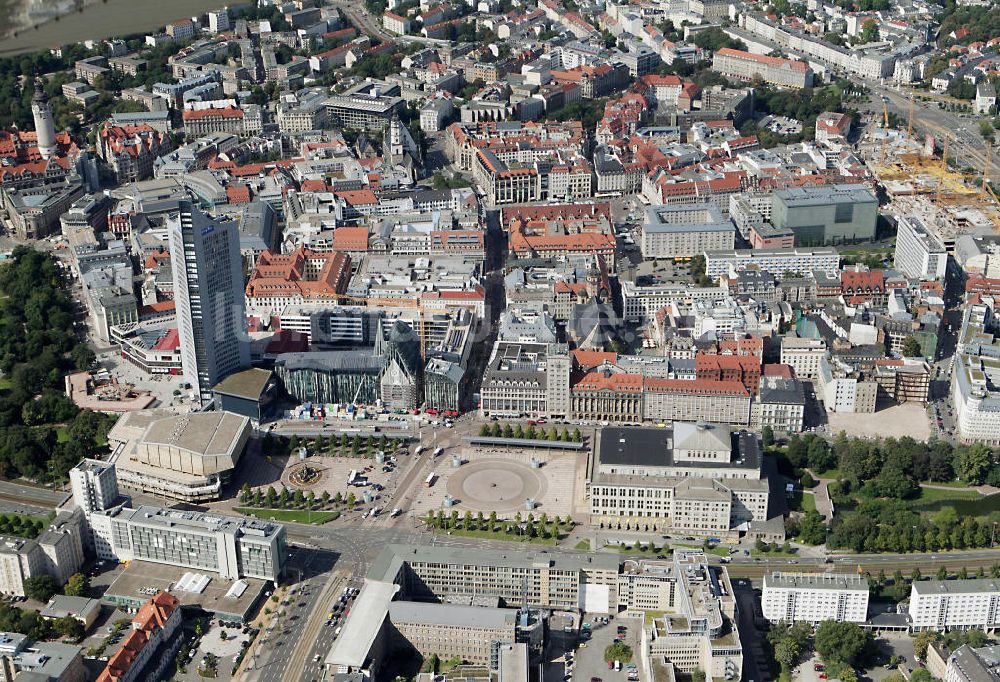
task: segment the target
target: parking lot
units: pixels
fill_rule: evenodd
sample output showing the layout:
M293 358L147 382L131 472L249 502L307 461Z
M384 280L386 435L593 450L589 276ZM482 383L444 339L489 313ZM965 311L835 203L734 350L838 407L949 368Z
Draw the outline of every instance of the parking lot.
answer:
M625 627L623 642L634 650L632 663L638 666L638 645L642 620L621 615L615 617L605 616L609 623L594 622L595 614L585 618L585 623L589 624L590 638L581 642L575 654L572 677L573 682L593 682L598 679L602 682L629 682L630 672L623 660L621 670L609 669L608 664L604 659L604 650L614 642L619 626ZM643 674L637 669L631 676L635 678Z

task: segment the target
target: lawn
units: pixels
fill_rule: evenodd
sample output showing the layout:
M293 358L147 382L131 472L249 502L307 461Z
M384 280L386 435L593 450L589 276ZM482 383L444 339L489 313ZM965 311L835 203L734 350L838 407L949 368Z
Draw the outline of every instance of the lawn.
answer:
M917 504L923 504L937 502L943 502L965 500L976 500L984 498L978 492L961 490L942 489L922 487L920 494L914 501Z
M934 513L945 507L953 507L960 518L964 516L985 517L1000 511L1000 493L986 496L981 495L973 491L950 490L922 488L920 497L911 502L911 508L915 511L925 513Z
M801 504L802 510L803 512L816 511L816 500L815 493L807 492L802 495Z
M605 549L613 550L621 554L655 555L660 554L666 554L671 551L667 546L659 547L649 544L641 546L637 544L631 546L614 543L609 543L605 545Z
M588 551L591 549L591 545L590 540L584 539L574 544L574 549L584 551Z
M266 520L272 519L276 521L319 525L334 520L340 516L340 511L318 511L271 509L266 509L243 507L237 507L233 510L238 513Z
M834 468L824 471L814 471L815 476L821 479L830 479L835 480L840 478L842 476L838 468Z
M65 426L61 426L56 429L57 442L68 442L70 439L67 428Z

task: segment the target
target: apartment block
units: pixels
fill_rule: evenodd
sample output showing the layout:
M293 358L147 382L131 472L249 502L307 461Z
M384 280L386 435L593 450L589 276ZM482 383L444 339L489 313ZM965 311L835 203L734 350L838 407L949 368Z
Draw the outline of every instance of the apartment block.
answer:
M945 277L948 256L946 248L936 234L929 230L917 216L900 215L897 221L897 236L894 261L896 268L903 272L906 276L925 281L941 281Z
M837 273L840 267L840 259L838 251L830 246L810 248L759 249L740 249L729 251L710 251L705 253L707 275L714 278L747 269L765 270L779 277L784 277L785 273L795 273L804 274L817 270L829 273Z
M860 623L866 622L869 596L869 586L865 576L848 574L812 574L775 572L764 575L761 602L764 617L771 622L806 622L814 624L827 620Z
M1000 420L996 417L1000 409L1000 392L994 388L1000 380L1000 344L996 337L997 324L995 315L989 306L977 304L966 307L960 332L952 383L952 396L956 409L958 436L963 442L981 442L994 445L1000 443Z
M975 629L992 630L1000 626L1000 581L989 579L968 579L964 580L936 580L916 581L912 583L908 610L913 630L934 630L940 632L951 629Z
M388 616L397 633L425 658L435 655L444 661L456 657L473 664L489 665L493 652L493 644L497 642L514 642L516 637L517 610L512 608L492 608L461 604L441 604L406 601L394 601L389 604Z

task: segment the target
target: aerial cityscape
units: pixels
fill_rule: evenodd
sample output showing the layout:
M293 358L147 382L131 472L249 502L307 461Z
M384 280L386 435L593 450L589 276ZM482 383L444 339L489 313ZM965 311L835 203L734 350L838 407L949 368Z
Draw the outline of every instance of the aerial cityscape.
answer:
M993 0L554 0L0 0L0 682L822 682L1000 682L1000 163L995 157L1000 119L1000 4Z

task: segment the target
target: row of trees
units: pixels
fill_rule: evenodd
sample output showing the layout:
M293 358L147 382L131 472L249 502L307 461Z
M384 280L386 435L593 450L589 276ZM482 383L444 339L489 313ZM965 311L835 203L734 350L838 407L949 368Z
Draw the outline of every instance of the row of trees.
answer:
M582 442L582 435L579 429L575 428L572 433L565 427L561 432L554 426L550 427L547 432L544 427L538 428L530 424L526 429L520 424L513 426L509 423L501 425L495 421L492 425L484 424L480 429L479 436L484 437L489 437L513 439L536 439L560 442L572 442L577 443Z
M0 534L7 535L12 535L23 538L34 539L39 535L45 526L45 520L24 515L9 513L0 514Z
M863 500L854 511L843 515L832 526L826 539L827 547L851 549L856 552L884 552L901 553L989 547L993 539L993 525L973 517L966 516L960 520L953 507L945 507L929 519L909 509L905 503L897 500Z
M298 489L291 491L283 486L279 493L272 485L264 493L259 488L251 490L248 485L244 484L239 493L239 501L245 506L268 509L298 509L315 511L332 508L339 508L345 505L349 508L353 508L357 502L354 492L350 493L345 497L339 492L332 495L326 490L318 497L314 490L306 493Z
M313 439L303 438L293 435L287 440L279 437L275 438L269 434L264 440L265 452L272 454L296 454L300 447L305 447L310 455L346 455L348 450L353 456L372 453L377 450L388 452L405 447L404 441L396 439L390 439L384 434L380 436L373 434L365 436L358 434L351 435L345 434L327 436L321 435Z
M537 518L531 512L523 519L519 511L512 521L498 519L496 512L491 512L487 518L481 511L474 516L468 510L461 518L457 509L448 514L441 510L430 510L424 520L429 527L442 530L455 530L478 531L533 538L550 539L560 537L561 532L572 529L574 522L568 517L564 520L557 516L551 519L544 512Z

